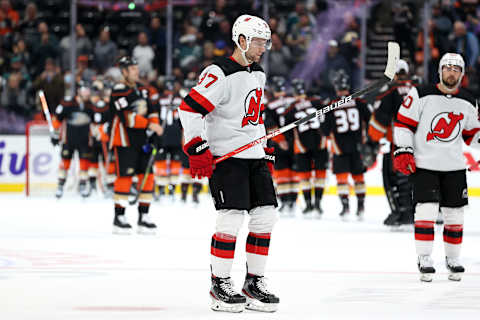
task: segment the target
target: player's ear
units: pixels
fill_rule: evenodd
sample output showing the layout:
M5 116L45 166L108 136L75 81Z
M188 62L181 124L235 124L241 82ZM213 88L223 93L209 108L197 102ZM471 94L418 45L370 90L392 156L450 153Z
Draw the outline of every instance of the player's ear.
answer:
M244 35L241 34L239 37L239 43L241 47L241 48L246 49L247 45L246 39Z

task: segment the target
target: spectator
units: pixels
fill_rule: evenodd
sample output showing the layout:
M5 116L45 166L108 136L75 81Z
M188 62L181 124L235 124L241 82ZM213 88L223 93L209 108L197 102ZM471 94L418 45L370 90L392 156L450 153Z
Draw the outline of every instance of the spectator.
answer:
M7 81L7 85L3 88L2 93L0 99L1 105L10 111L22 116L26 117L30 116L32 110L28 103L27 98L27 92L28 88L22 88L21 85L22 77L20 73L12 73L9 77Z
M65 85L64 78L60 72L60 68L56 65L55 60L51 58L47 58L44 65L44 69L40 75L36 78L33 84L34 91L43 90L51 113L53 113L56 107L64 97L65 91Z
M292 51L293 56L296 57L297 62L303 59L306 52L313 37L313 29L307 14L302 14L299 18L299 22L293 26L292 32L289 34L287 36L286 42Z
M153 48L148 44L148 40L146 32L140 32L138 36L138 44L134 47L133 52L133 56L138 62L139 72L144 72L148 73L153 67L153 62L155 55Z
M472 71L475 64L479 55L479 49L478 40L473 33L467 31L464 23L460 21L456 21L454 24L454 48L456 53L462 54L465 59L466 67L467 70Z
M35 78L41 71L41 67L45 65L45 62L48 57L57 58L59 54L58 47L58 42L56 37L52 34L49 31L48 25L44 22L40 22L38 26L38 33L36 42L33 48L33 55L35 58L35 63L31 65L31 72Z
M37 7L34 2L29 2L25 10L25 15L23 19L19 24L18 29L23 36L28 47L30 49L32 48L35 42L37 35L38 25L40 22L40 17L38 16Z
M268 54L269 76L280 76L287 77L291 70L293 64L293 60L292 55L289 48L283 44L281 39L278 34L273 33L271 37L272 43L272 47ZM265 63L265 59L263 63Z
M205 39L213 42L215 40L214 37L219 31L219 26L220 22L224 20L231 21L234 19L229 15L226 0L215 0L215 6L212 10L207 10L203 18L201 32L204 35Z
M165 28L161 25L161 21L159 17L153 17L150 22L150 26L146 31L148 36L149 42L153 49L155 54L155 65L163 70L164 66L164 62L166 47L166 32Z
M15 56L19 56L26 67L26 72L30 68L31 62L30 58L30 54L27 50L25 42L23 39L19 39L13 46L13 53Z
M194 65L198 63L201 57L202 53L202 49L197 43L197 28L191 25L186 27L186 33L179 38L180 45L178 49L178 56L179 66L184 70L192 69Z
M345 58L349 65L349 68L352 72L350 76L352 84L351 88L355 89L359 87L361 79L360 78L360 62L359 58L361 45L359 38L359 24L356 19L351 12L347 12L344 16L344 25L347 27L340 39L339 50L340 54Z
M393 19L393 25L395 41L399 43L401 47L408 49L410 61L414 61L415 49L415 45L413 37L413 33L414 17L412 12L410 8L407 4L401 3L394 3L392 7Z
M76 34L76 51L77 57L81 55L90 55L92 52L92 45L90 40L87 36L84 28L82 24L77 24L75 28ZM60 43L61 55L61 61L63 69L68 69L70 66L70 34L61 39Z
M99 72L99 73L103 73L105 71L113 65L117 56L117 47L115 43L110 39L110 35L109 28L105 26L100 33L99 38L96 42L94 52L95 66Z
M1 0L0 5L0 36L3 36L11 34L13 30L17 25L19 21L19 13L12 8L9 0Z
M203 45L203 55L201 65L199 69L202 70L206 67L214 62L215 56L214 54L215 46L212 42L208 41L205 41Z
M9 78L9 77L14 74L16 75L20 75L20 87L25 88L29 85L30 81L30 76L25 66L21 56L19 55L14 55L10 60L10 72L4 74L3 77L7 82Z
M232 43L231 38L231 33L232 27L229 21L225 19L219 22L219 29L217 33L213 36L214 42L223 41L223 43L228 44Z
M351 71L348 63L344 57L339 53L338 42L335 40L330 40L328 43L327 55L325 63L326 67L323 73L322 85L333 89L332 80L336 72L340 70L344 70L346 74L347 74L351 77Z
M90 68L88 66L88 56L86 55L79 55L77 59L77 75L76 80L77 82L82 81L88 84L90 84L94 82L96 76L96 72Z

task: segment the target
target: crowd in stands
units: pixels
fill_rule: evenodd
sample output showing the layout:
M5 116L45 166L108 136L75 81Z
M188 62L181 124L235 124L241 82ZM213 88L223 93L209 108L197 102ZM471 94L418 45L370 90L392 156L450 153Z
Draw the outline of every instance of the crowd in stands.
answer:
M114 82L120 74L114 63L121 55L130 54L137 59L142 78L160 87L165 74L167 41L165 8L149 11L138 8L133 11L114 12L93 7L79 6L79 21L75 28L76 38L76 75L70 73L69 1L56 1L54 7L45 0L34 1L22 0L0 0L0 133L23 133L27 120L42 117L35 94L40 88L45 91L49 106L53 109L69 90L72 82L82 80L88 83L99 77ZM365 47L360 42L360 6L370 5L369 30L379 24L393 28L394 37L408 52L412 70L422 76L424 42L421 15L423 1L309 0L304 1L272 0L269 7L269 22L272 32L272 48L262 64L268 64L268 77L279 75L289 79L295 67L309 59L323 55L322 70L312 79L311 86L321 89L329 86L329 70L345 69L351 76L353 88L359 86L360 50ZM231 29L234 19L241 14L262 15L262 1L239 1L212 0L196 1L197 5L175 6L173 28L173 74L181 85L184 79L195 79L200 71L217 57L230 55L233 51ZM464 85L478 93L478 79L476 71L479 63L480 6L477 0L443 0L434 4L429 25L430 30L428 43L432 58L429 63L429 81L435 81L437 60L447 51L459 52L464 56L468 68ZM329 30L339 30L327 35L323 34L322 17L336 6L342 6L342 25L330 26ZM320 38L325 50L321 52L316 51Z

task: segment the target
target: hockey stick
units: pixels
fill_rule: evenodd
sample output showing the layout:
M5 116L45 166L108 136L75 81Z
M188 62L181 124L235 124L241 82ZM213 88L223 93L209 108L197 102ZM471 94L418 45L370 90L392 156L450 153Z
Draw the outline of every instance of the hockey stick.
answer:
M214 164L217 164L237 154L254 146L262 143L269 139L279 135L309 121L315 117L319 117L330 111L337 109L340 106L366 94L376 89L381 87L392 80L396 72L396 68L400 53L400 48L397 42L388 42L388 57L387 64L385 69L384 76L367 87L356 92L351 95L341 99L338 101L329 105L321 107L314 113L312 113L283 127L273 131L270 133L232 151L214 160Z
M141 191L145 185L148 176L152 168L155 157L157 153L157 146L154 146L151 153L150 157L148 161L145 173L140 185L137 189L137 193L136 193L134 198L128 201L130 205L134 205L138 200L140 196Z
M54 133L54 129L51 116L46 99L45 95L43 91L44 90L39 90L39 92L38 93L42 108L44 114L48 124L50 133L51 135Z

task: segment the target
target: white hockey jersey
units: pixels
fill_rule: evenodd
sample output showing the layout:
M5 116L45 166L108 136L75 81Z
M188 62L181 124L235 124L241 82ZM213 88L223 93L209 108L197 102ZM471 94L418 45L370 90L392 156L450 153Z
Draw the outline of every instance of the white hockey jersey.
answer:
M473 147L479 147L480 127L479 116L473 96L461 88L453 94L443 94L436 85L426 85L412 88L404 100L398 112L394 128L394 144L401 147L408 146L413 147L416 166L425 169L439 171L451 171L465 169L466 165L463 153L463 141Z
M203 70L197 85L193 87L180 106L180 117L184 130L185 142L187 143L196 136L200 136L208 142L213 156L222 156L266 134L265 127L263 123L262 113L264 109L264 97L265 75L261 67L256 63L246 67L241 66L230 57L220 59ZM265 156L263 145L256 145L234 156L237 158L250 159L259 159Z

